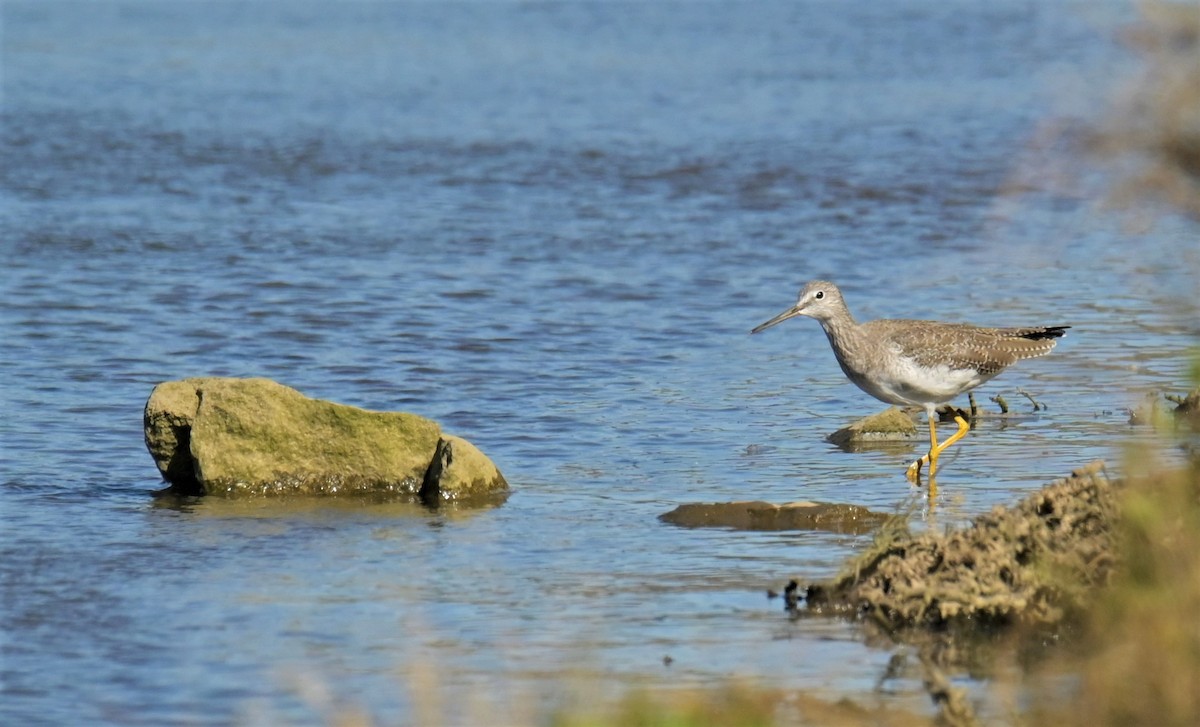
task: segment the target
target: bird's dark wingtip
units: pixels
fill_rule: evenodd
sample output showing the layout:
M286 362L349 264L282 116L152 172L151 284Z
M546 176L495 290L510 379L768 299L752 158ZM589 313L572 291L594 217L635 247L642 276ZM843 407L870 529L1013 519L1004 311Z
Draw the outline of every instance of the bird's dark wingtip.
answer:
M1036 340L1055 339L1063 337L1071 326L1049 326L1041 328L1034 329L1022 334L1021 337L1030 340Z

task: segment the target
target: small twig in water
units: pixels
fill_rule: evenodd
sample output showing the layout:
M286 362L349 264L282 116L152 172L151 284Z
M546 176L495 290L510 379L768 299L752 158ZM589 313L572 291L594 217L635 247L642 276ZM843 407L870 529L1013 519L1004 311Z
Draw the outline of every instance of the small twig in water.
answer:
M795 579L791 579L785 587L784 592L784 604L785 610L792 612L797 611L798 603L800 597L798 593L799 585Z
M990 397L990 401L997 403L1001 410L1002 414L1008 414L1008 405L1005 399L1000 395L995 395L997 396Z
M1043 404L1034 398L1031 394L1018 387L1017 392L1027 398L1033 405L1035 412L1041 410L1046 410L1047 408L1045 404Z

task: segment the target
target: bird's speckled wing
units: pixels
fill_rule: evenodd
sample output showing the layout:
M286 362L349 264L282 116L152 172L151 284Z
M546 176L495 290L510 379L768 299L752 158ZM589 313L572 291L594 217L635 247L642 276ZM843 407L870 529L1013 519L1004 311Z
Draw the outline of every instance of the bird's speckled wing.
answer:
M933 367L947 365L955 369L973 369L985 376L992 376L1019 360L1041 356L1050 352L1068 327L1064 326L1013 328L986 328L969 325L915 320L876 320L863 324L875 336L886 339L921 366Z

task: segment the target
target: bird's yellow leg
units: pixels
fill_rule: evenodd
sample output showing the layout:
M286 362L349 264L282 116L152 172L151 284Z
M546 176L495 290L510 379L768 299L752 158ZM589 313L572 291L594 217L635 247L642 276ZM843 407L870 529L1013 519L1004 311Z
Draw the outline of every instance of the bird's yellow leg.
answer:
M931 446L928 453L912 463L907 470L906 475L909 480L915 482L919 481L920 473L924 464L930 463L930 477L932 478L935 473L937 455L940 451L937 443L935 416L928 416Z
M941 444L937 442L935 421L934 417L929 417L929 423L931 447L929 453L912 463L906 473L910 480L916 482L919 478L920 472L924 464L929 463L929 475L931 480L935 476L937 460L943 451L964 437L970 431L970 424L960 416L956 414L955 419L959 429L954 434Z
M960 416L956 414L955 420L958 425L958 429L955 434L948 438L947 440L936 447L936 451L933 456L935 461L938 455L943 451L964 437L970 431L970 425ZM931 466L931 476L932 474L932 464Z

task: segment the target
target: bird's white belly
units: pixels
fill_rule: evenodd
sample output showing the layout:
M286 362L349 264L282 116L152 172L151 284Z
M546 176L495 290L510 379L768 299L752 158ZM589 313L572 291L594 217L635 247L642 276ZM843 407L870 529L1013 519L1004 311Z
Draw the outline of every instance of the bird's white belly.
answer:
M901 405L920 405L946 403L961 393L977 386L990 378L971 368L964 369L941 365L934 367L920 367L909 359L901 358L892 362L886 369L872 372L870 376L864 376L849 372L851 379L864 391L885 402Z

